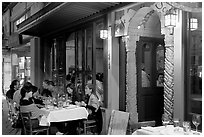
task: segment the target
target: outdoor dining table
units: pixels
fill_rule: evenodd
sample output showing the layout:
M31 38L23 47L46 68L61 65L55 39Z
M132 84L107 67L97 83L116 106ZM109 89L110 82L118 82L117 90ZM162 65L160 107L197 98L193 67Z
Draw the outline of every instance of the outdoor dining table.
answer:
M192 130L189 132L184 132L183 128L181 127L177 127L177 130L174 129L176 128L172 125L167 125L167 127L163 126L153 127L141 127L141 129L139 129L132 133L132 135L193 135L197 132ZM202 135L200 134L202 133L198 132L199 135Z
M43 109L50 112L48 116L47 117L43 116L40 121L40 125L43 126L49 126L51 122L61 122L77 120L83 119L87 119L88 116L88 112L85 107L81 107L74 105L69 105L69 106L61 108L54 107L42 108Z

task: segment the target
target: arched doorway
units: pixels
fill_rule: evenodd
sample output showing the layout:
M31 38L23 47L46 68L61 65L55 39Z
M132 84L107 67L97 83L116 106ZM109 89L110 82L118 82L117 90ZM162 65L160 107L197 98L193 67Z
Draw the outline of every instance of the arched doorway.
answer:
M146 37L146 40L152 40L152 44L156 38L156 40L161 41L156 43L158 44L153 44L152 45L151 55L155 54L154 55L154 61L152 62L156 62L156 54L157 46L162 45L164 45L163 39L165 38L161 35L161 26L160 19L158 15L155 10L154 10L150 7L144 7L136 11L134 15L130 21L128 28L128 42L126 46L127 58L126 71L126 77L127 89L126 91L127 109L130 113L130 124L132 124L139 121L150 120L149 117L141 117L141 115L144 115L150 112L139 109L146 103L140 100L139 99L142 92L141 83L141 68L142 60L138 61L137 58L139 56L143 56L137 52L142 53L138 50L137 46L138 48L139 43L143 43L140 41L144 41L143 37ZM156 64L151 63L153 67L153 64L155 69L151 69L152 67L148 67L150 68L149 72L151 72L152 76L152 86L151 88L155 87L156 89L156 76L158 72L154 74L154 71L156 71ZM153 119L157 121L157 125L161 124L158 119L162 116L156 116L158 117ZM163 106L163 99L162 102L156 103L158 104L162 104ZM160 105L159 109L163 108L164 108ZM141 24L145 19L145 23ZM144 99L147 100L148 103L148 99ZM151 106L147 106L147 108L149 107ZM163 113L162 109L161 113ZM154 93L153 90L152 93ZM160 96L162 95L161 93Z

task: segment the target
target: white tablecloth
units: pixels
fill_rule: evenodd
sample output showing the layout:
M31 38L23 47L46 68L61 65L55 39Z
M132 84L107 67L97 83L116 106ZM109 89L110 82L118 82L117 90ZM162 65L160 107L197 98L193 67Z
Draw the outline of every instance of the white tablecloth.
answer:
M74 105L72 105L70 106L65 108L57 109L56 108L48 109L42 108L48 111L50 111L49 115L48 115L46 119L46 117L42 117L40 121L40 125L42 126L46 126L50 125L50 122L58 122L69 121L81 119L87 119L88 115L88 113L86 109L87 108L82 107L78 107Z
M165 128L164 126L154 127L142 127L142 128L135 131L135 133L134 131L132 135L188 135L186 134L190 135L194 135L192 134L196 132L194 131L190 131L192 132L186 133L184 132L182 127L178 127L178 131L175 131L175 127L174 129L173 125L169 125ZM200 134L201 136L201 133Z

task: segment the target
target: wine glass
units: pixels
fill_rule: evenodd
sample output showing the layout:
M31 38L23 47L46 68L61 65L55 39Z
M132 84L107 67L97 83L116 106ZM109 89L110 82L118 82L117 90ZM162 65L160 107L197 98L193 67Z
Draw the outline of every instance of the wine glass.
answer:
M167 117L164 113L162 116L162 122L165 127L166 128L169 123L168 115Z
M193 114L192 119L192 123L195 125L196 129L196 133L198 133L197 129L198 125L202 122L201 121L200 115L196 114Z
M178 118L174 118L173 123L174 123L175 131L177 132L179 129L179 124L180 122Z
M191 130L190 123L189 121L183 121L183 126L184 134L187 135L189 134Z

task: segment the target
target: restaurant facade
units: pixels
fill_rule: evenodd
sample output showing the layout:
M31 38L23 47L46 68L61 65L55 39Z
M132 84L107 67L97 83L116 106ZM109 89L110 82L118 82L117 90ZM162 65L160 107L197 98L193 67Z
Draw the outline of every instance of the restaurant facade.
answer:
M139 121L155 120L157 125L161 125L161 117L163 113L167 115L169 119L178 118L182 121L187 120L191 121L192 114L196 113L202 115L202 29L202 2L191 3L167 2L137 2L133 3L119 2L88 2L44 3L32 3L20 2L13 6L10 10L17 9L26 9L19 14L19 19L25 15L30 15L17 25L16 31L18 35L30 38L27 44L19 44L29 46L29 55L23 54L24 59L29 59L29 73L25 71L31 82L41 88L43 80L48 79L54 81L60 90L66 91L66 76L70 74L75 76L74 83L77 92L83 100L85 86L91 75L94 89L97 89L98 81L102 84L103 94L103 107L112 110L118 110L125 111L130 113L130 126ZM157 78L159 74L163 74L164 80L162 86L157 86ZM148 82L143 79L143 73L148 73ZM16 71L13 67L13 60L11 60L11 72ZM8 58L14 57L17 52L13 51ZM15 8L20 6L24 6L28 8ZM11 79L16 78L16 75L12 75ZM198 129L203 129L201 124ZM16 66L19 67L19 60L18 62ZM18 44L18 48L23 47ZM13 49L15 47L8 45ZM10 39L13 36L9 35Z

